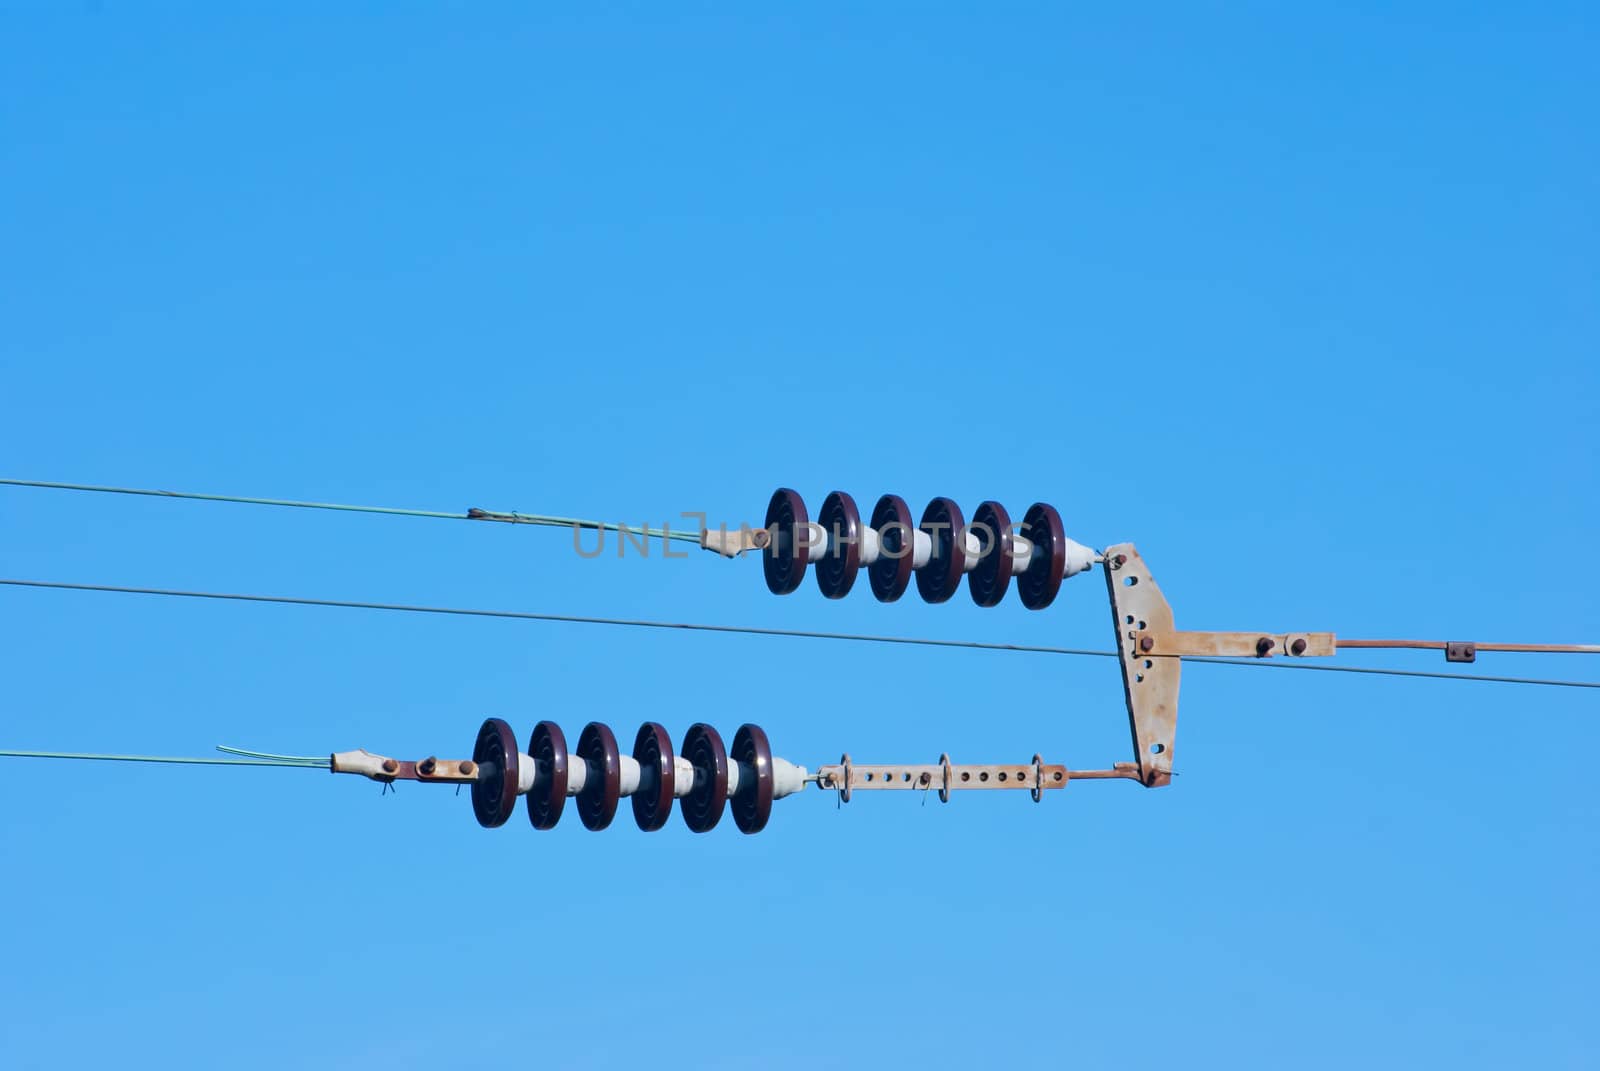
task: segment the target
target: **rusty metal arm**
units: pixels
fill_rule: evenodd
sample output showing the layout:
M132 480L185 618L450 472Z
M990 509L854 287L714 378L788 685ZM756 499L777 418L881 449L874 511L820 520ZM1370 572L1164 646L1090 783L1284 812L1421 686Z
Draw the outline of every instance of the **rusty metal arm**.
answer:
M1444 642L1355 640L1340 642L1332 632L1250 632L1184 631L1176 629L1172 609L1133 543L1123 543L1105 549L1104 566L1136 762L1137 779L1148 787L1162 787L1171 782L1182 663L1183 657L1332 657L1342 647L1442 647L1449 662L1473 662L1479 645L1462 642ZM1555 650L1555 645L1493 645L1496 650ZM1562 650L1580 650L1582 645L1565 645Z
M1334 655L1338 647L1334 634L1329 632L1268 633L1139 629L1134 639L1140 653L1153 656L1244 657L1309 657Z
M1278 633L1164 630L1151 628L1139 630L1135 639L1140 653L1156 657L1306 657L1331 656L1344 649L1401 649L1442 651L1450 663L1472 663L1479 652L1532 653L1600 653L1600 645L1560 644L1490 643L1468 641L1389 639L1338 639L1333 632L1300 632Z
M1133 543L1123 543L1105 549L1104 566L1134 750L1137 779L1148 787L1163 787L1171 782L1182 657L1306 657L1334 655L1338 646L1332 632L1260 633L1256 632L1181 631L1176 628L1172 609Z

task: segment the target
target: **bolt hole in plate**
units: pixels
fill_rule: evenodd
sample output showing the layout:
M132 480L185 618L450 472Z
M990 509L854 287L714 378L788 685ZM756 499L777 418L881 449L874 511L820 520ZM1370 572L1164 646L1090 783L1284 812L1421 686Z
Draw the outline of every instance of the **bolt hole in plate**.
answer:
M919 594L927 603L942 603L952 597L964 574L965 552L964 532L965 519L956 503L948 498L934 498L924 511L919 528L928 533L932 542L932 552L925 566L915 572Z
M675 766L670 738L664 727L655 722L647 722L639 729L632 754L640 769L640 784L631 797L631 803L637 825L642 831L651 832L661 829L669 817L674 796Z
M759 833L768 823L773 802L774 778L771 749L766 734L757 725L743 724L734 736L731 759L748 767L751 773L751 784L746 784L742 770L739 792L732 802L731 808L735 822L740 831L747 834Z
M509 725L499 718L489 718L481 725L473 750L473 760L480 770L478 778L471 783L471 802L476 819L484 828L496 828L506 822L515 806L519 773L519 754L514 734Z
M1018 578L1018 594L1025 607L1030 610L1042 610L1051 604L1059 592L1065 572L1066 554L1064 529L1058 511L1047 503L1035 503L1026 511L1020 534L1033 545L1028 567Z
M798 534L808 528L809 518L803 501L797 492L781 487L772 496L765 516L765 527L772 537L763 557L763 571L768 588L772 593L780 595L792 593L801 585L807 564L808 550Z
M620 754L614 734L606 725L593 721L583 728L576 753L588 766L585 785L576 798L580 820L588 830L597 831L605 829L614 818L620 797Z
M853 498L845 492L834 491L827 496L818 515L818 522L824 531L827 542L826 552L815 563L818 588L827 599L840 599L847 595L855 582L860 569L861 535L860 515Z
M897 601L908 588L913 573L913 518L905 501L897 495L888 494L881 497L876 504L869 525L878 533L880 547L879 558L868 567L868 580L874 595L881 603Z
M530 739L529 754L536 764L537 772L535 788L526 797L527 814L534 829L549 830L557 824L564 808L569 780L569 758L568 749L561 729L552 721L541 721L535 727Z
M1014 552L1009 515L1000 503L986 500L979 507L974 516L971 528L980 543L980 558L968 576L969 591L975 603L981 607L994 607L1002 601L1011 581Z
M715 729L708 725L697 723L687 731L683 741L683 756L696 770L692 790L679 801L680 812L688 828L695 833L709 832L718 824L725 809L729 777L728 757L722 739Z

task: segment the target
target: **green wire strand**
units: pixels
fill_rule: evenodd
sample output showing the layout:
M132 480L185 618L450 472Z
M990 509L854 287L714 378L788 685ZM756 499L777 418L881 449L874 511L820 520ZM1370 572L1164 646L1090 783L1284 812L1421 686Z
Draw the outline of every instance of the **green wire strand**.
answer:
M329 759L315 760L316 764L303 761L283 761L276 758L225 758L89 753L8 749L0 749L0 757L76 760L192 765L274 767L310 769L329 769Z
M302 765L325 767L329 765L329 759L325 757L313 756L292 756L261 752L221 745L217 745L216 750L224 753L256 759L264 759L275 760Z
M96 485L0 478L0 485L97 493L106 493L290 508L326 510L437 519L484 521L609 531L644 537L700 543L700 533L622 525L590 520L509 511L471 510L465 513L432 511L390 507L305 501Z

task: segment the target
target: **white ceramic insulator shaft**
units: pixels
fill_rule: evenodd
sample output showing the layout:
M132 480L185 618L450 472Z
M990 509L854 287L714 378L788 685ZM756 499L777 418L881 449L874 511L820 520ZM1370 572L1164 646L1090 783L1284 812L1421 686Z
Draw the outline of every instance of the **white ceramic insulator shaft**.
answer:
M692 792L695 784L696 772L694 767L689 760L681 756L676 756L674 760L674 798L684 798Z
M810 522L804 535L802 541L806 549L808 562L816 562L827 554L829 546L828 531L821 525L815 522Z
M881 533L864 524L860 527L858 540L860 564L864 567L874 563L882 556ZM828 554L831 543L830 534L823 526L815 522L810 522L805 538L808 561L814 563L819 561ZM919 530L913 530L913 566L921 568L932 556L932 540L928 534Z
M1095 562L1095 553L1092 549L1067 538L1065 542L1066 554L1066 565L1063 576L1070 577L1085 572L1092 568Z
M773 761L774 798L783 798L801 791L805 786L808 773L806 768L775 757ZM643 779L640 764L630 756L619 756L619 795L628 797L637 792ZM674 756L674 798L683 798L692 792L699 774L689 760L681 756ZM540 785L538 763L529 755L521 754L519 764L518 795L526 795ZM587 781L588 763L574 755L569 757L567 795L575 796L581 792ZM740 785L754 783L754 770L746 764L729 761L728 797L732 798L738 793ZM480 768L483 774L492 776L493 764L486 763Z
M774 757L773 762L774 798L781 798L797 793L805 787L808 770L780 758ZM728 771L727 795L730 800L738 795L742 786L754 784L755 774L753 768L746 764L729 760ZM674 795L679 798L687 796L693 791L697 777L703 776L684 758L679 756L676 760L676 775Z
M630 756L623 755L619 757L619 795L624 796L630 796L638 791L642 778L640 764Z
M803 790L807 782L808 772L805 767L799 766L781 758L774 757L772 761L773 770L774 798L779 799L798 793ZM731 796L733 779L730 771L730 794Z
M538 764L530 755L522 754L519 761L519 774L518 795L525 795L540 785ZM576 796L586 784L589 764L576 756L569 756L568 771L567 796ZM626 765L634 760L624 758L623 780L626 784ZM635 786L637 782L637 763L633 763Z
M963 541L965 554L962 569L963 573L971 572L977 565L985 545L986 540L982 539L969 527L963 532ZM988 533L987 540L992 541L996 537L994 533Z
M1020 575L1026 571L1032 559L1033 547L1032 542L1019 535L1010 536L1013 554L1011 571L1013 576Z
M1065 556L1064 577L1071 577L1089 570L1095 563L1095 552L1090 548L1068 538L1063 541ZM1024 574L1031 562L1035 547L1032 541L1021 535L1012 535L1013 552L1012 571L1013 576Z
M1095 551L1069 538L1064 541L1066 559L1064 577L1070 577L1089 570L1095 563ZM830 545L829 533L821 524L810 522L804 535L808 561L815 563L827 555ZM977 566L981 553L997 534L978 535L969 526L962 535L965 554L963 572L970 572ZM883 555L880 532L862 524L859 537L860 565L869 567ZM1003 537L1011 539L1013 549L1012 576L1020 575L1027 570L1032 557L1033 543L1024 536L1013 532ZM911 532L913 545L913 568L920 569L927 565L933 555L933 540L931 534L915 527Z
M863 567L868 566L877 561L881 554L881 546L878 531L862 524L860 542L860 563Z
M808 561L815 563L827 555L832 544L829 531L819 523L810 522L804 540L807 551ZM877 560L881 553L879 532L863 524L859 530L858 539L861 565L869 565Z

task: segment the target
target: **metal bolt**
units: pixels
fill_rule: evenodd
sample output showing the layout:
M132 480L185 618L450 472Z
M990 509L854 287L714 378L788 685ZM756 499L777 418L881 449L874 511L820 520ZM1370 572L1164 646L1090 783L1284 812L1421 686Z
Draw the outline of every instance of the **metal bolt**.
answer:
M1294 640L1290 646L1291 653L1297 656L1303 655L1307 648L1307 642L1305 638L1301 637Z
M384 772L392 774L398 772L399 764L394 758L388 758L383 761L382 766Z
M1266 657L1275 646L1275 642L1272 638L1263 636L1259 638L1256 644L1256 653L1258 657Z
M433 775L436 766L434 757L428 757L417 764L418 772L424 775Z
M1119 553L1113 557L1111 562L1113 569L1119 569L1126 564L1127 559L1125 554L1121 554Z
M1153 650L1154 644L1153 637L1147 635L1140 638L1139 643L1139 649L1143 652L1148 653Z
M759 549L767 547L770 540L770 533L765 529L760 529L752 533L752 542L755 547Z
M931 783L931 776L929 772L925 771L920 774L919 780L922 785L927 785Z
M459 771L464 776L472 776L476 771L476 764L471 760L464 760L459 763Z

